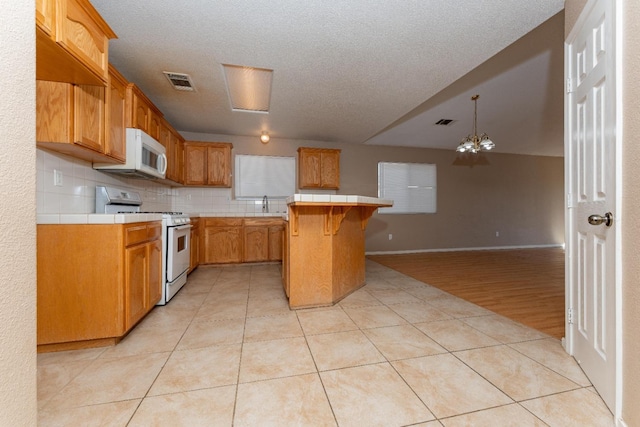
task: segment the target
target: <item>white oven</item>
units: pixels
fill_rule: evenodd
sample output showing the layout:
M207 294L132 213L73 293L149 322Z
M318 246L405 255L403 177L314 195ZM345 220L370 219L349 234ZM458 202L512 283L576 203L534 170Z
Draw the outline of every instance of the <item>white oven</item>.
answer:
M156 305L164 305L187 283L187 275L190 263L190 250L191 246L190 237L192 226L188 215L177 212L165 212L163 216L163 269L164 273L161 299Z
M190 262L190 232L192 225L187 225L171 226L167 227L167 281L172 282L182 274L188 270Z

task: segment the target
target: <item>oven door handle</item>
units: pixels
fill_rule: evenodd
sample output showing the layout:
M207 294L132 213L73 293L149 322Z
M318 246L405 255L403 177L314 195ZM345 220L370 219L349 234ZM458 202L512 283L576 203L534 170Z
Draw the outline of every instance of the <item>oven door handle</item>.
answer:
M184 224L186 225L173 226L169 227L172 228L176 231L181 231L187 229L189 229L193 227L191 224Z

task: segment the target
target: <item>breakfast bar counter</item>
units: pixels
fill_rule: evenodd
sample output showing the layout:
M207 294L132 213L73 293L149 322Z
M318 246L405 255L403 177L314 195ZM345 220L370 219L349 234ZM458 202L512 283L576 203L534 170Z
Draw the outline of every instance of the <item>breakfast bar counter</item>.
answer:
M368 220L377 208L392 206L392 201L373 197L338 195L296 194L287 199L288 209L288 222L286 227L284 240L283 285L292 309L333 305L365 284L365 231Z

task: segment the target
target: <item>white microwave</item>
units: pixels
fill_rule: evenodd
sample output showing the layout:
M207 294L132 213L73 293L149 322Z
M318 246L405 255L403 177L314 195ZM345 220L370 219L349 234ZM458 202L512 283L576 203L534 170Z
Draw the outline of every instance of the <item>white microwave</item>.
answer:
M150 179L164 179L167 167L167 160L165 147L145 132L139 129L131 128L126 128L126 160L124 164L94 163L92 168L106 172L122 174L132 177Z

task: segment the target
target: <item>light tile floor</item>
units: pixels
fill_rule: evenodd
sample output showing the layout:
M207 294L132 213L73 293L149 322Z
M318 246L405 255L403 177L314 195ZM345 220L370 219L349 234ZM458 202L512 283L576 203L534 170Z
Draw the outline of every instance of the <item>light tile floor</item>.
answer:
M167 306L155 308L121 343L114 347L38 355L38 384L39 426L410 426L613 426L613 418L575 361L566 354L557 340L372 262L367 261L367 285L333 307L290 311L281 286L279 265L201 267L191 274L187 285Z

